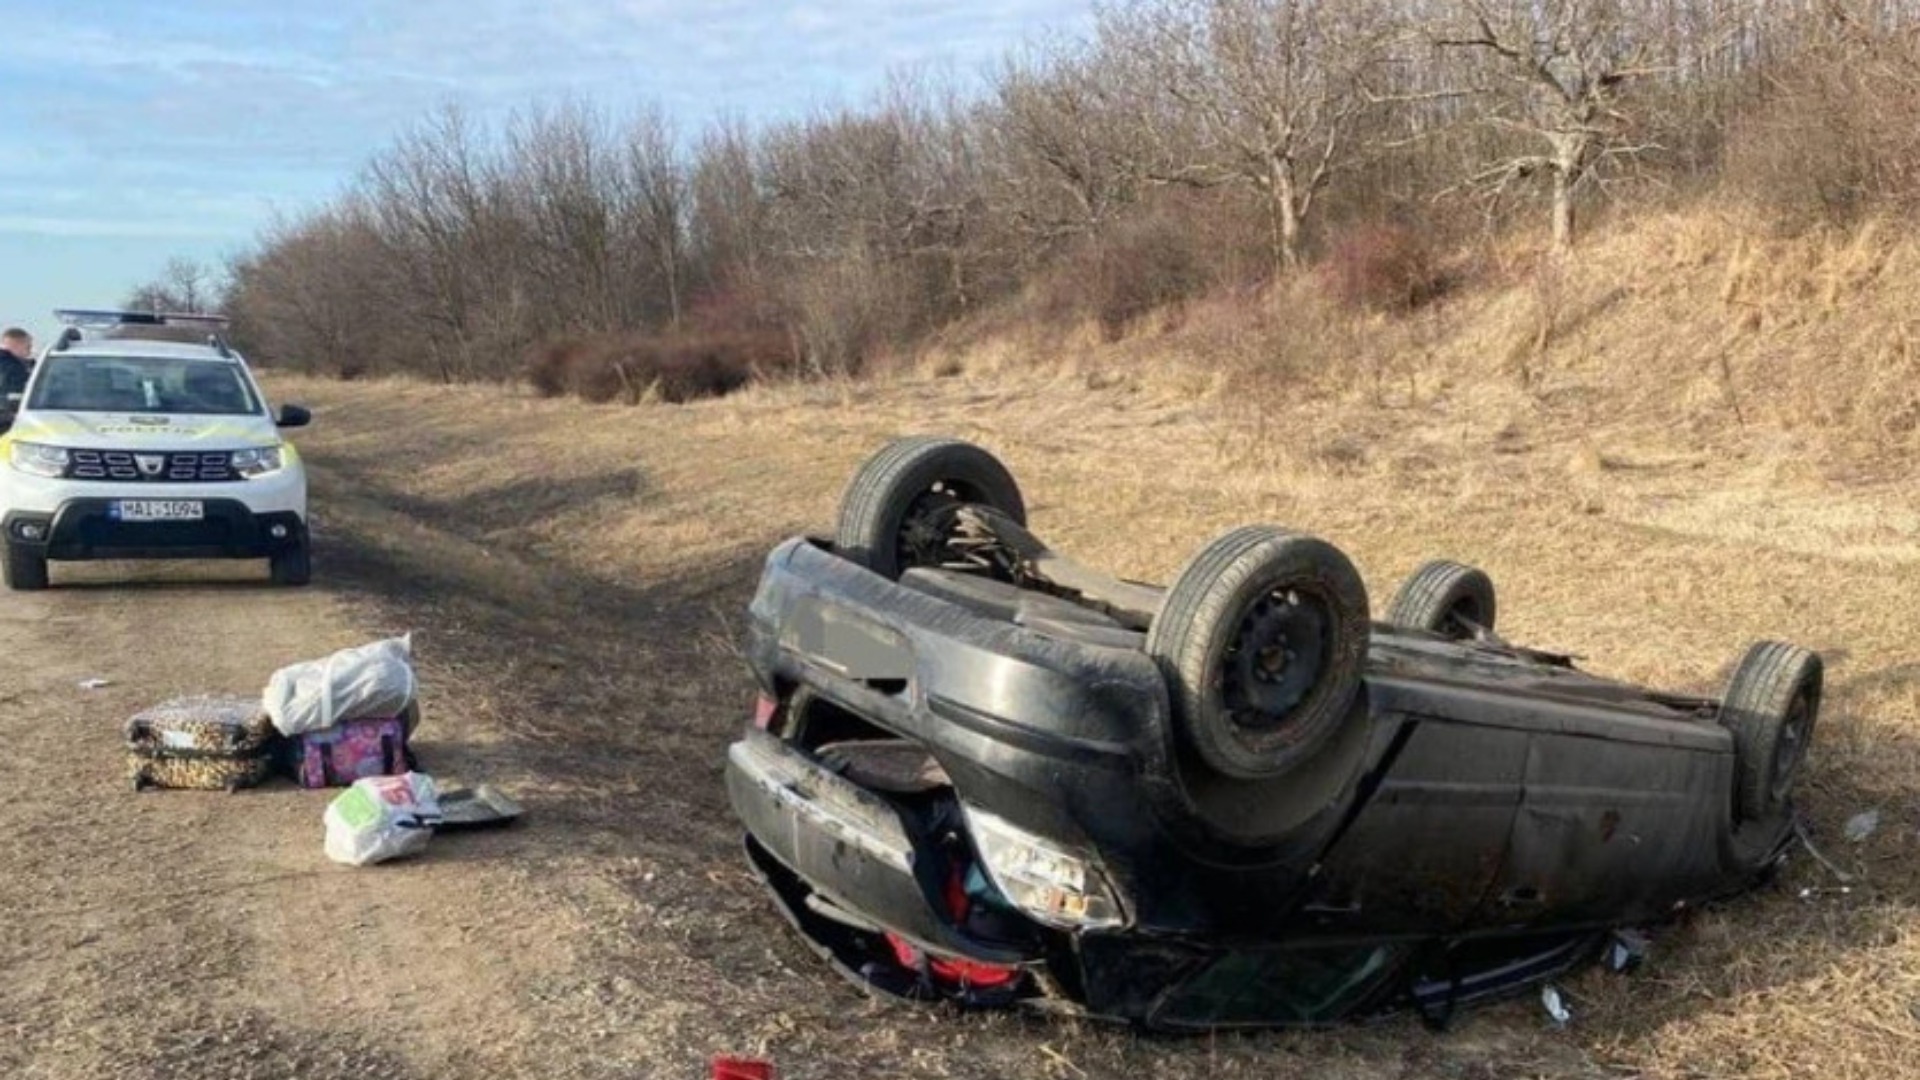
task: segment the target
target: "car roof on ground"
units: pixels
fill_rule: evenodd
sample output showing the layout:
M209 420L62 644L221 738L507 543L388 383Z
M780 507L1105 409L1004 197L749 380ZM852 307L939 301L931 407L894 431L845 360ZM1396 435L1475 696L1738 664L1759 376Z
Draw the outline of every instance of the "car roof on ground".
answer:
M64 356L124 357L162 359L186 359L236 363L239 359L237 354L223 355L211 345L120 337L88 341L83 339L70 345L65 349L47 353L49 359Z

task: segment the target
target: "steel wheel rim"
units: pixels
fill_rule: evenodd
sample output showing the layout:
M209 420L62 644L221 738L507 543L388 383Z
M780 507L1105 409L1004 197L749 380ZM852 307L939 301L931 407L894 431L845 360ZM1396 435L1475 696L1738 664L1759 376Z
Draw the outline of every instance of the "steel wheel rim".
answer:
M1277 589L1262 596L1243 613L1222 662L1224 704L1235 727L1251 732L1270 732L1285 727L1292 714L1322 681L1331 649L1328 639L1333 620L1323 597L1298 589Z

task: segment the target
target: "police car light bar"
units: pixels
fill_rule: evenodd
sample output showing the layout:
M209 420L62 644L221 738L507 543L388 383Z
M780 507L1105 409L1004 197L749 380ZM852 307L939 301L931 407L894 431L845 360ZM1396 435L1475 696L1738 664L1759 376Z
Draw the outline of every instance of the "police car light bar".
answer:
M55 309L55 317L68 326L92 329L105 329L124 326L207 326L224 328L230 321L223 315L101 309Z

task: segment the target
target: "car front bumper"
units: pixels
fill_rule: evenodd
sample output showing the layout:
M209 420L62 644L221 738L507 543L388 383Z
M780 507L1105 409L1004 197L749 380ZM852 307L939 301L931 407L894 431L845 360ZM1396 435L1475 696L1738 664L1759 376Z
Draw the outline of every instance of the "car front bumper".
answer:
M11 546L40 552L47 559L58 561L122 559L264 558L306 542L306 525L301 515L290 510L257 512L246 503L230 498L202 498L204 517L199 521L127 522L117 519L114 498L75 498L64 501L53 512L11 509L0 520L0 532Z

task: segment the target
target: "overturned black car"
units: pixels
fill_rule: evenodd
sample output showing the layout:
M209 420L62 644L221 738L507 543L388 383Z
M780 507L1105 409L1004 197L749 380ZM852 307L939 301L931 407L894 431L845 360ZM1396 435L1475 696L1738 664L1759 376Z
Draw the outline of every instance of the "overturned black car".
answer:
M1483 573L1448 561L1424 565L1373 623L1361 577L1337 548L1309 536L1263 526L1234 530L1199 551L1166 590L1111 578L1053 552L1026 530L1023 497L1007 470L983 449L955 440L909 438L885 447L851 481L833 541L793 538L772 552L751 609L750 659L763 691L751 730L730 748L726 782L754 864L792 923L843 971L883 991L983 1005L1030 1003L1167 1030L1326 1023L1408 1008L1440 1023L1459 1007L1522 989L1597 956L1614 928L1644 925L1756 884L1777 864L1792 833L1791 786L1818 714L1823 668L1815 653L1773 642L1750 648L1719 701L1644 689L1578 672L1567 657L1514 646L1495 636L1495 591Z

